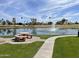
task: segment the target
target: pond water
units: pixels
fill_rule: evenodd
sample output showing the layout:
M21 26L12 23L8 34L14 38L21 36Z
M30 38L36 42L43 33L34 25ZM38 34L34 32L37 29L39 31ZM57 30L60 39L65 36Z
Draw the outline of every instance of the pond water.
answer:
M15 35L21 32L29 32L34 35L73 35L78 33L78 29L57 29L53 31L49 30L52 28L22 28L20 29L0 29L0 36L4 36Z

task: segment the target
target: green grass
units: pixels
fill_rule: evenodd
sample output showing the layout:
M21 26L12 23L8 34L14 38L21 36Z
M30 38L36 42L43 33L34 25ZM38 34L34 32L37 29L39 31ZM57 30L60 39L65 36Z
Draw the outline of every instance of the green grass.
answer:
M10 44L4 44L0 45L0 58L30 58L34 56L41 46L42 46L43 42L34 42L30 44L12 44L14 45Z
M5 38L13 38L15 36L0 36L0 37Z
M42 39L47 39L51 37L55 36L57 35L35 35L41 38Z
M79 58L79 37L62 37L64 38L60 38L56 39L54 48L54 52L53 57L56 58Z

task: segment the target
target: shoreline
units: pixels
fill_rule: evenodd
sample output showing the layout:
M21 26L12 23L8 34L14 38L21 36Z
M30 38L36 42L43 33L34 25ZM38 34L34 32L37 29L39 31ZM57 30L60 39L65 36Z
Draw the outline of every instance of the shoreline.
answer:
M56 25L56 28L65 29L79 29L79 24L71 24L67 25Z
M50 27L54 28L53 27L52 25L24 25L26 26L20 25L14 25L16 26L12 25L0 25L0 29L3 29L8 28L6 29L10 28L14 29L19 28L52 28ZM72 24L68 25L55 25L55 28L66 29L79 29L79 24Z

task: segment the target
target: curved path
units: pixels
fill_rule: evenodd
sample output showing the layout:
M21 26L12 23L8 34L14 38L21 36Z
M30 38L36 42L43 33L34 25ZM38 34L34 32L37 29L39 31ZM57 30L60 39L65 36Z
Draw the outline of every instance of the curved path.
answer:
M76 35L65 35L61 36L56 36L48 38L39 50L34 57L35 58L52 58L54 46L55 40L56 39L60 37L75 36L78 36Z

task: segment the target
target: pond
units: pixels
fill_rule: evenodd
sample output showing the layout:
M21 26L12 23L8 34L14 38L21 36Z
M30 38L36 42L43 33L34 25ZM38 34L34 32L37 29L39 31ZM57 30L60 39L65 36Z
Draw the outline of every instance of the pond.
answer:
M21 32L28 32L34 35L73 35L78 33L78 29L62 29L50 30L52 28L23 28L19 29L0 29L0 36L4 36L15 35Z

